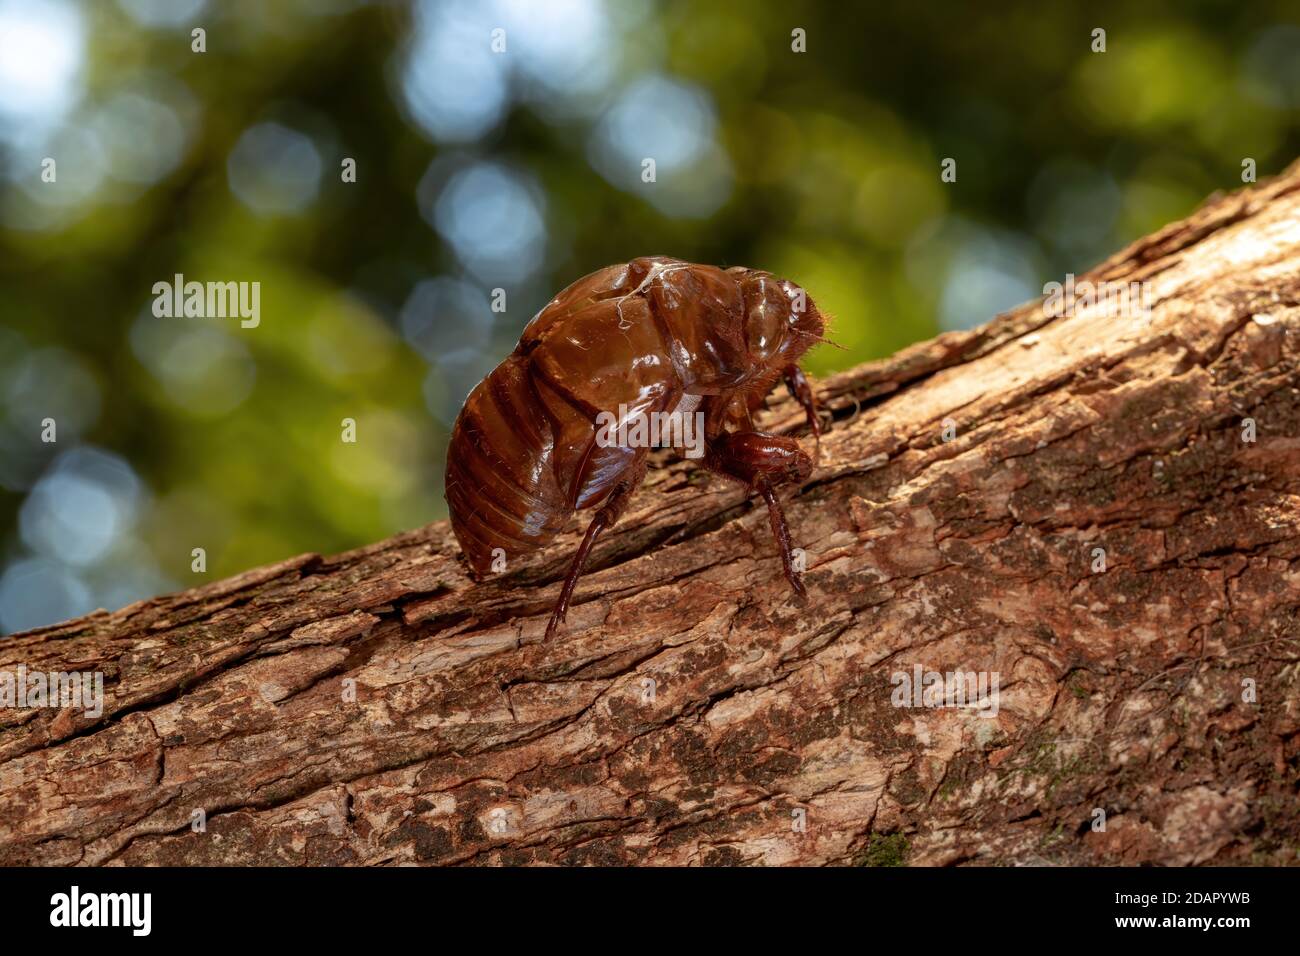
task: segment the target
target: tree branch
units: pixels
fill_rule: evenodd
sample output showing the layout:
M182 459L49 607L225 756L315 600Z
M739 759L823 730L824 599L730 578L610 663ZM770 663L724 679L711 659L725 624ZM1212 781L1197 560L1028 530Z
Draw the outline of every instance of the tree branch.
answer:
M595 553L560 637L544 645L540 637L579 529L497 580L471 583L444 522L329 559L310 554L202 587L0 641L0 670L103 672L104 714L90 718L80 708L0 710L0 864L764 863L1294 863L1300 836L1297 766L1300 762L1300 375L1300 165L1268 184L1224 198L1122 251L1083 279L1148 283L1149 317L1114 316L1095 306L1052 319L1034 302L971 332L950 333L816 385L836 423L823 442L821 468L787 504L793 538L806 550L808 604L792 604L762 505L668 457ZM999 679L996 716L959 708L896 706L899 681L921 672L975 672ZM794 403L774 400L766 426L788 432L801 424Z

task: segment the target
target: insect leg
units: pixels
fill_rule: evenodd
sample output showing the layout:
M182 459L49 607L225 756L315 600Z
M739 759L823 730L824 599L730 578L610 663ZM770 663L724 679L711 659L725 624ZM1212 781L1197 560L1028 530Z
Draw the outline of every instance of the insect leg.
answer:
M616 522L644 477L647 465L644 458L625 479L621 480L606 502L597 512L588 526L563 585L546 630L544 641L549 641L558 630L560 624L564 622L574 589L598 536Z
M769 480L764 476L756 482L757 488L767 504L772 528L781 556L784 572L793 589L801 598L806 597L806 591L801 579L794 568L792 543L782 507Z
M786 367L782 373L784 381L791 394L804 409L808 424L815 440L815 450L814 461L820 460L820 438L823 431L814 394L805 374L796 363Z
M777 485L785 483L801 483L807 479L813 467L812 461L794 439L755 431L723 433L710 443L704 464L711 470L744 484L761 495L767 504L772 528L780 551L785 574L795 592L802 597L806 592L794 566L791 540L782 507L775 491Z
M758 431L725 432L708 444L704 461L705 466L711 470L745 484L755 491L759 490L759 479L765 479L774 485L790 483L798 484L807 480L812 470L812 459L803 451L795 439Z

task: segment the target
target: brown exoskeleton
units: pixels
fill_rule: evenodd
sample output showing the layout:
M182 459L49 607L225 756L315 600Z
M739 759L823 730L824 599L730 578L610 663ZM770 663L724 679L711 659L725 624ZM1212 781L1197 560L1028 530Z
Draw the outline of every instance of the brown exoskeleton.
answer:
M804 408L815 439L821 436L812 390L797 361L824 333L823 317L801 288L764 272L740 267L724 269L662 257L645 257L594 272L564 289L528 323L515 350L472 391L455 423L447 458L445 491L454 530L476 578L490 571L495 553L518 557L545 545L576 511L597 508L574 559L546 630L548 640L565 617L574 587L597 537L617 520L645 475L648 449L598 441L598 422L603 416L702 413L704 424L704 468L742 483L765 499L788 581L801 597L805 592L792 558L791 540L776 487L806 481L814 464L794 439L756 431L751 415L780 378Z

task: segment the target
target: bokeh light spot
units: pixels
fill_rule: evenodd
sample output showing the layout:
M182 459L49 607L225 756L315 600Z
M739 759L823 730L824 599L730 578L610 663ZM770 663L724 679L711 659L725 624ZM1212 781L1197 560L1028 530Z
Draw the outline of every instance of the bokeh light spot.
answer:
M84 27L80 12L69 4L52 0L0 0L0 139L17 139L37 137L56 125L80 95L79 84L84 55Z
M322 172L322 159L312 140L303 134L275 122L266 122L251 127L242 134L231 153L226 165L231 190L248 207L258 213L285 214L301 211L316 198Z
M87 613L95 608L89 588L74 574L60 564L40 559L23 559L10 564L0 576L0 631L18 632Z
M461 169L450 178L434 206L432 222L465 267L494 288L526 279L542 262L546 238L541 195L532 184L517 172L495 163L478 162Z

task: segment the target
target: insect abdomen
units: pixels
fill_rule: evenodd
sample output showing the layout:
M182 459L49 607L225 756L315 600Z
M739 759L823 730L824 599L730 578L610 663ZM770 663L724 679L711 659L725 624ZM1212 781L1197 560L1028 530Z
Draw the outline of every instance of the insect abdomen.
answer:
M513 355L489 374L471 393L455 424L446 459L446 493L453 529L474 572L482 575L492 569L494 556L514 557L545 545L563 526L570 512L552 464L555 445L553 427L530 380L528 359Z

